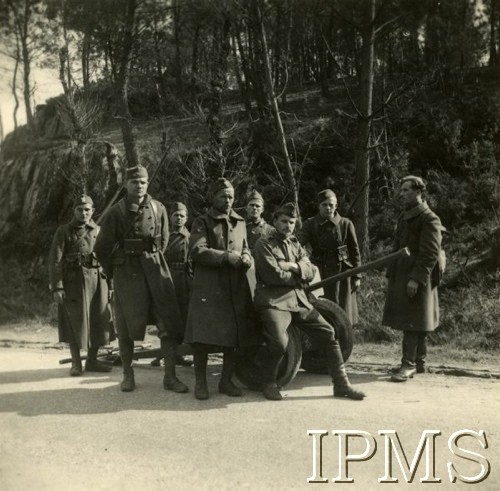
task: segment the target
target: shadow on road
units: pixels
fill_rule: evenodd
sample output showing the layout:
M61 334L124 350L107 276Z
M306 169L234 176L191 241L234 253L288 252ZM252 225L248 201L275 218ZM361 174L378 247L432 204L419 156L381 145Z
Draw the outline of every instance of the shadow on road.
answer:
M252 391L243 388L243 397L233 398L218 393L217 387L220 375L221 365L211 365L208 370L208 380L211 399L204 401L198 401L193 396L194 380L193 368L177 368L178 376L191 388L188 394L178 394L162 389L163 372L162 368L138 367L135 371L137 389L131 393L120 392L119 385L122 378L121 371L117 366L110 374L86 374L79 378L69 378L67 368L16 371L0 373L0 384L29 383L45 382L51 379L67 378L69 384L75 384L72 388L41 388L38 384L26 391L0 394L0 412L12 412L25 416L35 416L49 414L96 414L143 410L174 411L204 411L225 408L232 404L258 403L276 403L265 400L260 392ZM325 399L329 399L330 387L329 377L325 375L310 375L301 372L282 392L293 391L310 386L325 386ZM353 384L372 382L377 377L367 374L350 376ZM290 401L310 398L309 397L286 397ZM284 400L278 404L286 404ZM319 397L312 396L311 400Z

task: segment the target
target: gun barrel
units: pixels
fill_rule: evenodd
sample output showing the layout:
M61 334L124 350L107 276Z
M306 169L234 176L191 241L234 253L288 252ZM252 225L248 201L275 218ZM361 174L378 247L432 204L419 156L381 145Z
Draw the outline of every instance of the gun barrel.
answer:
M393 253L362 265L343 272L307 286L304 291L310 292L319 289L326 285L340 281L348 277L350 277L387 264L401 257L406 257L410 255L410 250L406 247Z

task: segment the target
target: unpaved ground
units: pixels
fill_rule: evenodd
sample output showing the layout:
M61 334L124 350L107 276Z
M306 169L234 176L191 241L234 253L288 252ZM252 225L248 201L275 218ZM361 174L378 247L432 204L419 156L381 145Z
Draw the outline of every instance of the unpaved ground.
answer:
M53 349L53 341L46 341L42 326L30 341L22 330L0 333L0 355L0 489L9 491L27 488L37 490L114 490L207 489L243 487L254 489L312 487L305 481L312 473L312 441L306 430L323 429L331 431L323 440L323 476L330 479L324 487L339 486L354 490L370 490L388 486L377 482L384 473L384 441L377 431L392 429L397 431L409 461L413 458L421 433L427 429L440 430L435 447L435 473L442 481L436 484L419 484L425 473L423 458L412 485L405 483L397 464L393 463L397 489L410 486L414 488L463 489L471 486L460 483L450 484L446 464L451 463L464 475L475 476L479 471L479 465L452 454L447 446L451 433L465 429L485 432L489 448L483 449L475 438L464 437L461 446L484 456L492 465L488 479L472 488L497 490L500 479L500 381L494 378L456 377L439 374L424 374L405 384L390 384L381 365L370 364L370 352L359 358L355 352L350 370L352 383L369 394L363 402L333 399L328 377L300 372L294 381L284 390L285 400L278 402L265 401L259 393L245 390L243 398L233 399L218 394L216 388L221 365L215 361L210 367L211 400L197 402L191 394L174 394L161 389L162 369L150 367L148 360L139 362L136 371L138 389L130 394L121 393L118 388L121 377L119 367L109 374L88 374L78 378L68 378L68 366L59 366L58 361L68 351ZM331 483L338 472L337 438L330 434L334 430L363 430L375 436L378 447L371 460L349 464L349 472L355 483ZM180 376L192 389L194 380L192 368L181 368ZM355 439L349 449L353 453L362 453L361 440ZM392 363L397 360L397 349L393 347Z

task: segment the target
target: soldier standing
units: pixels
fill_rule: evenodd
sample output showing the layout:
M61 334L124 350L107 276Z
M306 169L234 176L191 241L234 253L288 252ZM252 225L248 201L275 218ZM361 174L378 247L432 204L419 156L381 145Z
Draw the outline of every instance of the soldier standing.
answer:
M439 261L442 225L439 218L429 207L422 197L427 187L419 176L405 176L401 181L399 196L404 209L398 220L394 245L394 251L404 247L409 247L411 255L397 260L389 266L387 274L389 281L382 323L398 330L403 330L402 355L401 365L393 374L391 380L395 382L403 382L413 377L414 373L423 373L425 369L425 361L427 350L426 340L427 334L435 329L439 324L439 305L437 288L440 274Z
M303 289L303 283L311 281L314 276L314 267L303 248L293 234L297 217L295 206L288 202L275 212L273 223L275 230L270 236L257 241L254 251L257 279L257 287L255 293L255 305L261 319L268 352L265 364L262 368L265 381L263 393L268 400L281 400L282 396L277 385L278 370L288 344L288 328L292 322L325 349L326 361L334 386L334 396L360 400L366 395L350 385L345 369L341 350L333 328L310 303Z
M188 256L190 234L188 230L185 226L188 218L188 211L186 205L180 202L175 202L170 209L170 220L171 230L168 244L165 255L171 274L175 289L176 295L184 327L186 322L189 303L189 299L191 280L191 268ZM176 364L182 366L191 366L192 362L188 361L184 357L177 355L176 360Z
M111 341L114 337L108 301L109 294L108 285L102 269L93 253L99 227L92 219L94 210L93 201L89 196L81 195L74 201L73 218L69 223L61 226L57 229L51 246L49 265L51 291L58 306L59 341L69 343L72 361L70 376L81 376L82 368L80 349L88 349L88 356L85 365L85 372L109 372L113 367L97 360L98 347Z
M361 259L356 235L353 223L348 219L340 216L337 210L337 199L335 193L329 189L318 192L319 214L305 221L302 229L298 235L300 241L310 252L311 261L317 266L323 279L334 275L338 273L361 265ZM358 322L358 311L356 295L361 283L360 276L353 276L324 287L324 296L342 307L353 325Z
M262 215L264 211L264 201L262 196L258 191L254 190L249 195L246 209L247 215L247 219L246 224L248 245L251 251L253 250L255 244L260 237L265 236L272 232L273 228L271 225L267 224Z
M147 324L156 324L165 362L164 389L180 393L187 392L189 388L176 377L175 370L176 347L183 334L183 325L176 298L172 280L164 254L169 238L168 216L165 207L147 193L148 183L148 172L143 166L137 166L126 170L126 197L112 207L104 218L101 233L96 244L95 251L107 274L113 278L115 294L114 298L115 316L124 376L121 386L122 391L129 392L135 389L134 372L132 366L134 346L134 340L144 340Z
M234 189L230 182L220 177L211 187L212 206L206 213L195 220L191 229L190 252L193 264L194 272L185 337L185 342L193 345L196 383L195 390L195 397L201 400L208 399L209 395L206 377L207 358L210 347L221 346L223 350L223 366L218 391L233 397L242 396L241 391L231 380L234 368L236 347L258 345L259 337L255 323L252 301L246 273L253 261L247 244L246 229L243 218L233 211Z

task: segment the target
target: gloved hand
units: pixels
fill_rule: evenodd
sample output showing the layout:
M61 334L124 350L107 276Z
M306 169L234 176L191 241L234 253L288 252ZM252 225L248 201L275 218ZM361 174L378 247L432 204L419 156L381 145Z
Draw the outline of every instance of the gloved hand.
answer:
M234 268L237 269L241 267L242 265L242 257L239 255L232 252L228 252L226 258L227 262Z

